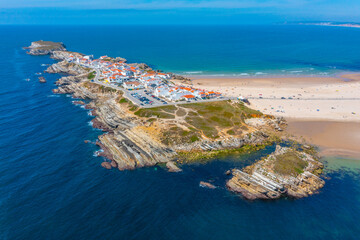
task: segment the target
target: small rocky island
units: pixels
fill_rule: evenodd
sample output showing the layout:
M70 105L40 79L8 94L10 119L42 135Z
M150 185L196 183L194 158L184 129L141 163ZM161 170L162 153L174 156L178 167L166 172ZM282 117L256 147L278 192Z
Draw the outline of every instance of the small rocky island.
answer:
M247 167L242 170L236 169L232 170L233 177L227 182L227 187L232 191L241 193L243 197L250 200L259 199L276 199L285 196L296 198L308 197L324 186L325 182L317 176L321 173L324 165L320 162L312 155L303 151L298 151L292 148L276 146L276 151L264 159L258 161L252 165Z
M86 100L85 108L90 110L94 118L92 122L94 128L102 129L104 134L100 135L97 144L102 148L98 155L108 159L101 164L106 169L116 168L123 170L152 166L160 164L167 167L170 172L181 172L181 164L185 164L199 161L209 161L220 154L262 149L266 146L286 143L284 131L286 124L284 119L263 114L244 105L244 103L234 99L211 101L189 101L184 103L170 102L168 104L154 107L145 107L131 100L132 91L118 87L108 83L98 81L100 67L93 68L69 59L85 59L85 54L67 51L62 43L56 43L44 41L32 42L27 53L33 55L41 55L50 54L51 58L58 60L45 71L49 73L59 73L67 74L56 81L57 88L52 91L58 94L72 94L73 98ZM283 196L304 197L312 194L324 185L324 181L317 176L321 173L322 165L314 154L297 144L297 148L277 147L275 152L266 158L258 161L242 170L236 169L232 170L232 177L227 183L228 190L242 194L246 199L274 199ZM137 75L143 76L160 74L160 71L154 71L145 64L138 63L127 64L124 58L111 58L106 56L96 62L108 66L116 66L135 71ZM214 188L203 182L199 185ZM170 84L172 79L165 79L165 83ZM85 103L78 99L75 103Z
M54 42L50 41L46 41L40 40L41 41L32 42L30 46L29 47L25 47L24 49L28 49L27 53L31 55L46 55L50 54L55 51L62 51L66 50L65 45L62 43Z

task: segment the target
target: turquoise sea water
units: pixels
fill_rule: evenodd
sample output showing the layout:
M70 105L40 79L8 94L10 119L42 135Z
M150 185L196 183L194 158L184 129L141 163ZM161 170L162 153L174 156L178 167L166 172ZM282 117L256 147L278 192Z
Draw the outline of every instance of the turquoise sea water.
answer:
M89 122L92 118L85 109L71 104L72 99L64 95L52 95L53 82L60 76L46 74L49 83L40 84L35 73L45 70L41 65L54 62L46 56L27 56L21 48L38 39L62 41L72 50L95 55L123 56L132 61L143 61L165 70L179 72L200 71L213 74L232 74L264 72L268 73L296 69L314 68L313 72L331 72L335 69L357 71L359 67L360 31L356 29L310 27L312 26L202 27L43 27L0 26L0 33L0 222L0 239L265 239L358 239L360 232L360 159L349 160L332 158L326 159L328 180L319 194L300 200L283 199L276 201L261 201L247 202L223 188L227 177L223 173L230 168L246 166L271 151L272 147L258 153L246 156L229 156L204 165L185 166L181 174L168 173L160 167L147 168L130 171L105 170L99 166L103 159L94 156L97 146L83 143L85 139L95 141L100 132L91 128ZM198 186L201 180L211 181L220 188L211 191Z

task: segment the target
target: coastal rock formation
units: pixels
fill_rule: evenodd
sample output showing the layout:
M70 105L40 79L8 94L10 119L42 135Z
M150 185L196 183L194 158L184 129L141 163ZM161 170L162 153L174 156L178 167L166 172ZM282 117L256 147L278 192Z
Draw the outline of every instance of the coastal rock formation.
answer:
M126 63L127 61L127 59L121 57L117 57L113 60L116 62L122 62Z
M319 189L323 187L326 182L317 176L322 172L323 164L320 162L313 156L307 153L298 151L291 148L277 146L276 151L264 159L257 162L252 165L247 167L242 170L237 169L233 169L232 172L233 177L226 184L229 190L239 193L245 198L250 200L259 199L276 199L285 196L299 198L306 197L313 194Z
M40 77L38 78L40 83L46 83L46 79L44 77Z
M180 75L173 74L172 76L174 79L183 81L185 83L191 83L191 79L184 77Z
M216 187L216 186L210 183L202 181L200 181L199 186L204 187L204 188L215 189Z
M102 161L101 166L107 169L111 169L112 167L110 163L108 162L103 162Z
M80 53L75 52L65 51L61 50L63 51L53 51L51 54L51 58L58 60L63 60L67 58L72 55L73 56L79 58L83 57L85 55Z
M174 162L170 161L166 163L166 167L167 167L169 172L181 172L182 170L177 166L176 165Z
M147 70L151 70L153 69L146 64L144 63L140 63L138 64L134 64L137 65L140 69Z
M269 126L270 126L276 131L282 131L286 128L287 124L284 118L282 117L275 117L273 118L250 118L245 120L245 123L256 128L262 127L266 125Z
M76 75L88 73L90 70L83 67L74 63L70 63L66 61L63 61L53 64L46 69L46 72L51 73L66 73L72 75Z
M66 49L64 44L62 43L53 42L49 41L43 41L42 40L38 41L32 42L30 46L25 48L26 49L28 49L27 53L31 55L46 55L50 54L55 51L65 51Z
M113 168L117 168L118 166L116 162L115 161L111 161L111 163L110 163Z
M114 165L121 170L155 165L162 162L167 162L173 159L176 154L176 152L150 136L140 128L144 124L139 119L135 119L129 114L127 109L120 105L116 100L120 93L109 91L96 84L88 82L86 76L81 77L78 75L59 79L58 84L62 83L56 92L59 93L71 93L74 97L93 100L86 108L94 109L92 114L97 117L92 120L93 127L101 129L107 133L100 136L97 144L104 150L98 155L104 157L115 162L111 165ZM62 71L67 69L63 67Z
M73 104L78 105L85 105L85 102L81 101L72 101Z

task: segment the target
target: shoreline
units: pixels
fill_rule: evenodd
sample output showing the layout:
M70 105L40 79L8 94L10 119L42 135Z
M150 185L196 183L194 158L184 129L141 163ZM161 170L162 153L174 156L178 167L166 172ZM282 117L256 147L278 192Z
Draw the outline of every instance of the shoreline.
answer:
M291 73L291 70L284 73L274 73L276 74L268 73L264 73L260 74L252 73L212 73L206 74L202 73L196 74L195 70L194 73L188 72L174 72L174 74L183 76L188 78L195 79L199 78L200 79L216 79L220 78L237 79L266 79L297 78L340 78L347 79L346 75L355 75L359 74L360 76L360 71L343 71L325 72L326 74L315 73L313 74L306 74L301 71L295 73ZM201 72L203 71L198 71Z
M244 81L247 80L282 80L286 79L295 80L318 80L316 79L346 81L348 80L353 81L360 81L360 72L348 71L342 71L332 74L325 75L319 74L309 74L311 75L303 74L269 74L251 75L229 74L184 74L180 75L193 80L216 80L223 79Z

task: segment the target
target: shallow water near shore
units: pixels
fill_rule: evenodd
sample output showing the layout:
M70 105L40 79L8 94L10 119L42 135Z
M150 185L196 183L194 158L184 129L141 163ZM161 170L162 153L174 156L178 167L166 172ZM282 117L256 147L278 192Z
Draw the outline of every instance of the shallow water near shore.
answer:
M227 178L223 173L230 168L245 166L271 151L271 147L257 153L238 157L234 155L203 165L197 164L185 166L183 173L169 173L160 167L147 168L130 171L107 170L100 167L101 159L93 155L99 149L93 144L85 144L84 140L95 141L100 132L91 128L87 123L92 119L87 110L72 104L72 99L64 95L52 95L51 90L57 75L44 74L48 82L44 84L39 83L35 74L46 69L40 65L54 62L46 56L41 57L27 56L21 48L38 39L63 41L73 50L88 53L105 54L112 49L98 49L88 43L80 46L80 40L73 40L72 29L57 34L55 30L27 29L22 39L13 34L19 30L10 28L0 32L0 51L2 55L0 62L0 186L0 239L263 239L356 239L360 232L359 222L360 218L360 159L326 158L328 180L319 193L308 198L298 200L284 199L273 201L246 201L226 190L224 184ZM209 181L219 187L214 190L199 187L199 181ZM111 54L123 56L120 52L126 50L118 49ZM138 59L142 59L141 52L136 52ZM155 58L153 62L161 66Z

